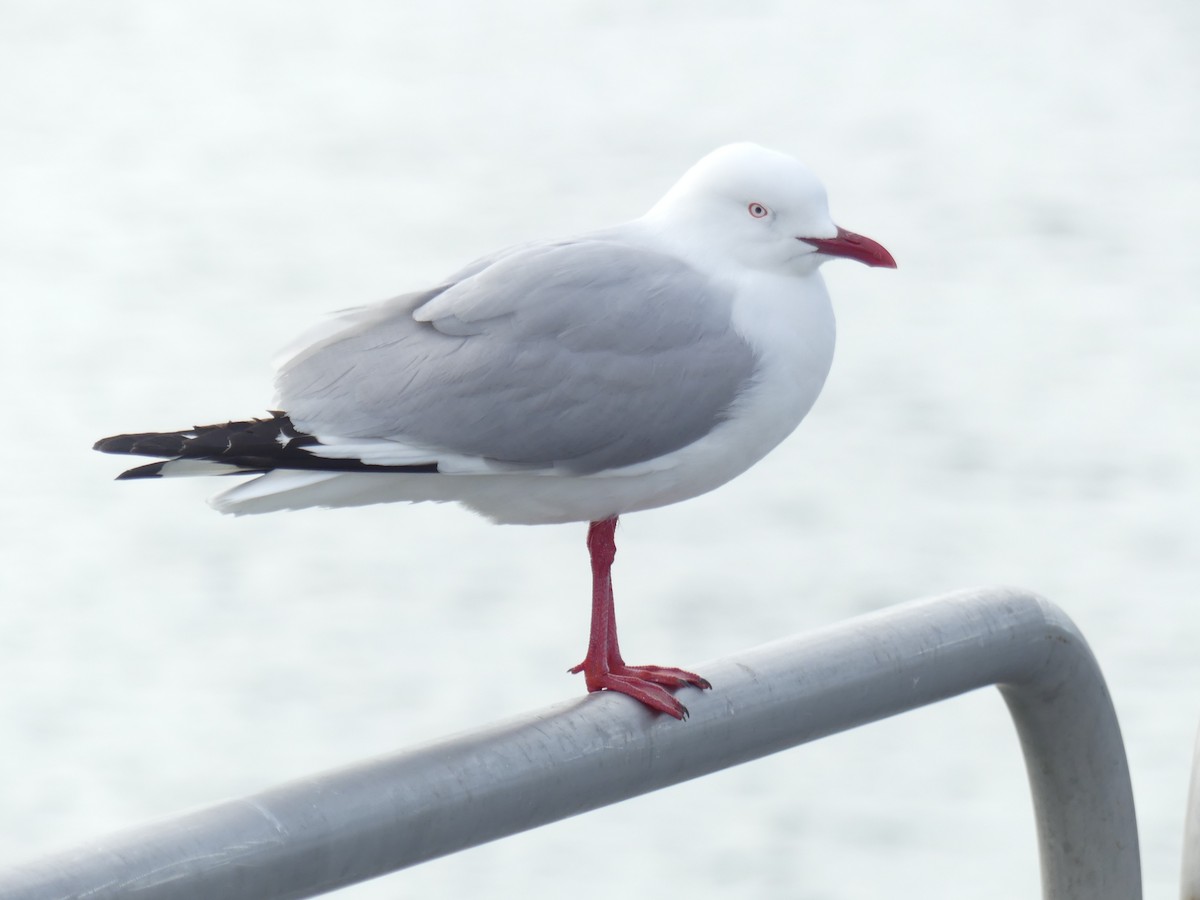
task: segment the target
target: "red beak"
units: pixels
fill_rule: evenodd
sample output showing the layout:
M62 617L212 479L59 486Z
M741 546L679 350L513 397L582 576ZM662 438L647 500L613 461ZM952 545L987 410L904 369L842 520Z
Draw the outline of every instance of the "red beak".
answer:
M880 244L868 238L839 227L835 238L810 238L806 237L798 239L815 247L820 253L853 259L870 266L879 267L896 268L896 263L890 253Z

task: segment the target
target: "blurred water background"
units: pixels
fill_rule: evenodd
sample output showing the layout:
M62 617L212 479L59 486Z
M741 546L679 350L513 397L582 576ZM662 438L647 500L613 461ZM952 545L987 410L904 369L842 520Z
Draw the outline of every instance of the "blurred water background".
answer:
M89 451L98 436L258 415L269 406L272 352L325 311L398 294L502 245L599 227L641 214L694 160L725 141L751 139L804 158L828 184L836 220L887 245L901 265L896 273L836 262L824 268L839 316L839 351L826 392L797 434L747 476L694 502L625 519L615 579L627 657L688 665L914 597L998 581L1038 590L1064 607L1086 633L1105 670L1129 743L1149 897L1175 897L1189 759L1200 710L1200 418L1200 177L1200 7L1185 0L1031 2L470 2L6 2L0 3L0 246L4 400L0 511L0 862L523 712L583 690L564 670L582 656L589 610L584 527L498 528L453 507L388 507L229 520L205 506L213 481L113 484L122 462ZM674 897L1035 896L1038 882L1032 819L1018 747L998 693L993 689L343 892L344 898L610 897L620 892Z

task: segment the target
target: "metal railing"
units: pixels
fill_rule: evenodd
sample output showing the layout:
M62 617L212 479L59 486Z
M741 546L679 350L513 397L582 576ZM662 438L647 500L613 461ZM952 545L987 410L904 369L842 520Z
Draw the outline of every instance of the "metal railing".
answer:
M655 715L627 697L603 693L567 702L508 722L323 774L116 834L0 874L0 897L10 900L73 898L276 900L311 896L707 774L866 723L990 685L998 686L1013 717L1025 755L1038 831L1044 896L1058 900L1132 900L1142 897L1138 841L1128 767L1114 709L1096 660L1075 625L1053 603L1018 589L986 589L905 604L697 667L714 683L711 693L688 689L681 695L692 712L686 723Z
M1200 732L1198 732L1194 746L1192 770L1184 827L1183 856L1181 876L1181 900L1200 900Z

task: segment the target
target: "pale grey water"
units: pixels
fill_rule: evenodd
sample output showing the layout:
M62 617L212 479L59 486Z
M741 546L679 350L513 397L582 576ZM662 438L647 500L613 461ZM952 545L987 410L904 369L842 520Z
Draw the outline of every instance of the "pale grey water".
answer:
M607 224L641 213L694 159L727 140L751 139L804 157L828 183L837 220L885 243L901 264L896 273L834 263L825 269L839 315L840 347L827 391L797 434L746 477L688 505L629 517L620 537L617 596L629 656L690 664L905 599L993 581L1032 587L1061 604L1085 631L1106 671L1129 744L1149 897L1175 896L1189 755L1200 711L1200 419L1200 262L1200 14L1190 1L1033 3L695 3L87 3L0 4L4 418L0 536L0 856L7 862L91 835L535 708L582 690L563 670L582 654L588 614L583 527L495 528L455 508L383 508L228 520L204 506L211 482L113 484L120 462L87 449L103 434L258 414L269 401L270 354L323 311L396 294L504 244ZM1032 820L1017 746L1000 699L992 690L353 889L345 897L610 897L616 892L695 897L1032 896L1037 883Z

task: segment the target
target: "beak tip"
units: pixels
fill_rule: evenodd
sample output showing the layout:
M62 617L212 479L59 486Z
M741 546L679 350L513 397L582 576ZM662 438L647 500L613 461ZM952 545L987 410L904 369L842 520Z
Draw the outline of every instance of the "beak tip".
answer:
M895 269L897 265L893 257L884 247L874 240L839 227L835 238L798 238L815 247L817 251L832 256L838 256L855 260L868 266Z

